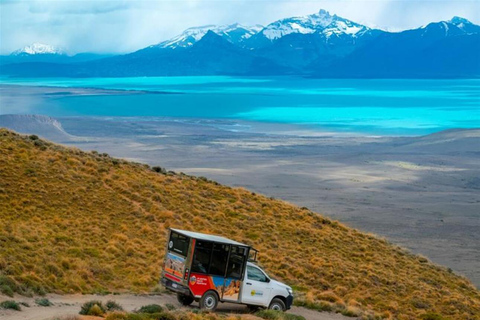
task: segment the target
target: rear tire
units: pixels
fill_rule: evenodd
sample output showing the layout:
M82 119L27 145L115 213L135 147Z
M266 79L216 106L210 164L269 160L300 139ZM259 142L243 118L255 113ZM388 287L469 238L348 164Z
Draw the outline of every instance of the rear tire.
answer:
M177 295L177 299L180 304L184 306L189 306L194 301L194 297L192 296L178 293Z
M286 306L284 302L281 299L277 298L273 298L268 308L269 309L273 310L284 311L286 310Z
M219 299L217 294L213 291L207 291L202 297L200 300L200 307L202 310L213 311L217 308L218 303Z

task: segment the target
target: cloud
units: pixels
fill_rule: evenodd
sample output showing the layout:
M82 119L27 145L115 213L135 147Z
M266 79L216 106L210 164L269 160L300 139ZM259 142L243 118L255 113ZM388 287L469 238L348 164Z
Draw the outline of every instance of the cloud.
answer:
M42 1L36 1L29 3L29 11L34 14L39 13L64 14L103 14L121 10L126 10L133 7L134 3L125 1L116 2L112 1L100 1L96 2L84 1L50 1L46 2Z
M480 1L466 1L428 0L424 1L402 0L375 0L365 1L353 0L349 1L337 0L305 0L301 1L287 0L171 0L125 0L121 1L109 0L78 0L74 1L62 0L0 0L0 53L5 54L34 42L41 42L65 48L71 53L84 52L108 52L115 53L130 52L172 37L188 27L211 24L228 24L236 22L244 24L267 24L278 19L293 16L311 14L322 8L338 15L367 25L395 31L417 27L432 21L446 20L457 14L480 24Z

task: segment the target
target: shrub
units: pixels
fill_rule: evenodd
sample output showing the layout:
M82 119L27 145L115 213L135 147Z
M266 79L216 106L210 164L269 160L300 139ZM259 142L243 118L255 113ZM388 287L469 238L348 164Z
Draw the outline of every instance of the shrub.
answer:
M40 299L36 299L35 302L37 305L46 307L51 306L54 304L48 300L50 299L44 298L38 298Z
M83 304L79 313L79 314L84 315L96 315L91 313L91 310L93 307L98 306L92 312L98 312L99 309L101 312L101 314L105 313L106 310L101 301L93 300L90 301L88 301Z
M36 135L30 135L29 138L31 140L37 140L40 138Z
M341 314L348 317L357 317L361 316L361 311L358 309L354 307L347 307L341 311Z
M274 320L282 320L283 318L281 314L281 312L273 310L263 310L256 312L255 315L263 319Z
M176 309L176 307L172 304L168 303L164 306L168 309L167 310L171 311Z
M1 293L11 297L13 297L14 292L16 291L17 287L15 283L12 279L7 276L3 275L0 275L0 291Z
M97 316L101 316L105 313L103 309L97 304L95 304L89 309L88 314L88 315Z
M152 166L152 171L163 174L166 174L167 173L166 169L158 166L154 166L153 168Z
M159 313L163 312L163 308L159 305L155 304L151 304L149 305L143 306L135 312L140 313L148 313L150 314L155 313Z
M110 300L105 304L105 306L107 311L123 311L123 307L114 301Z
M26 302L20 302L20 304L26 307L30 307L30 305Z
M152 314L150 316L152 320L176 320L176 318L173 314L166 312L162 312L158 313Z
M284 313L283 315L284 319L285 320L307 320L302 316L291 314Z
M414 298L413 300L412 298L412 303L415 308L420 309L427 309L431 306L428 303L420 299L416 298Z
M5 285L0 285L0 291L1 293L10 297L12 297L14 296L14 292L10 287L10 286L3 284Z
M0 303L0 308L7 309L11 309L19 311L21 311L21 309L20 305L16 302L12 300L8 300Z

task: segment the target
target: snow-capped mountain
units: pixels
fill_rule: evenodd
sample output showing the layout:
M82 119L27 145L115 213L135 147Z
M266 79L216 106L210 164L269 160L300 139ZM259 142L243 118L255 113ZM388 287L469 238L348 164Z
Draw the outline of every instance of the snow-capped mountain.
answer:
M310 15L299 17L295 17L278 20L268 25L258 33L261 35L272 41L292 33L300 33L304 34L321 33L326 36L329 37L333 35L346 34L353 36L361 34L371 29L367 27L346 19L330 14L329 12L322 9L317 13Z
M450 20L446 22L453 25L454 25L458 28L464 32L468 34L479 33L480 31L480 26L474 24L468 20L467 19L456 16L455 16Z
M30 55L53 54L61 54L61 55L65 54L64 50L54 46L40 43L34 43L31 45L25 46L24 48L16 50L17 51L12 52L12 55L19 55L26 54Z
M403 32L408 34L411 33L420 32L423 38L428 38L429 40L451 36L467 35L472 34L476 34L480 33L480 26L474 24L467 19L455 16L451 19L446 21L433 22L421 27L417 29L407 30Z
M249 26L244 26L235 22L235 24L219 26L213 25L209 25L197 27L194 27L187 29L181 34L169 40L157 44L156 46L162 48L181 48L190 47L202 38L209 31L215 32L223 38L235 44L239 44L262 30L263 26L259 25Z
M447 21L433 22L423 27L399 32L390 32L368 27L330 13L324 10L308 16L288 18L276 21L264 27L258 26L248 27L237 24L218 26L212 25L190 28L174 38L129 54L110 57L82 59L59 54L63 51L51 46L35 44L17 51L16 55L0 56L0 74L19 76L95 76L99 77L134 76L215 75L302 75L337 78L444 78L480 77L480 61L477 56L480 51L480 26L460 17L455 17Z

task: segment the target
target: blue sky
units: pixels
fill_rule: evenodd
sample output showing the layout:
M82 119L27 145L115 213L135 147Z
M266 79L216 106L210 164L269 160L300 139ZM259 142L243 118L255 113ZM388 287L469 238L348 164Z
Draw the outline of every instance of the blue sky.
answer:
M442 0L410 0L336 1L244 0L192 0L184 1L142 0L104 1L79 0L75 1L63 0L0 0L0 53L5 54L34 42L39 42L62 47L70 53L87 52L130 52L172 37L189 27L210 24L227 24L237 22L247 25L252 24L267 24L281 18L310 14L324 9L343 17L373 27L394 31L418 27L432 21L448 20L455 15L464 17L480 25L480 0L470 1Z

